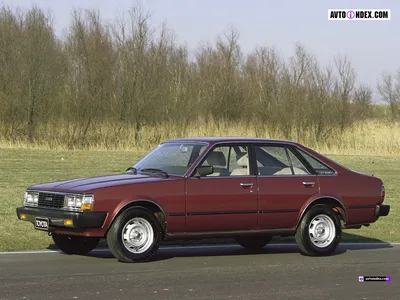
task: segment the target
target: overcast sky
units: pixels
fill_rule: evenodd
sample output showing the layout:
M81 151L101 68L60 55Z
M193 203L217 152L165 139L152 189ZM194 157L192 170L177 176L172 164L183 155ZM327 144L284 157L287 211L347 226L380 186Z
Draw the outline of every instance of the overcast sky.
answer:
M399 38L400 22L400 1L368 0L305 0L301 1L253 0L141 0L142 6L152 14L152 23L156 25L166 21L170 27L175 33L179 41L186 42L190 49L194 49L201 43L205 41L215 41L216 37L230 26L234 26L240 33L240 43L244 52L249 52L257 46L263 45L274 46L285 56L291 55L295 42L300 42L316 55L322 63L328 63L337 53L348 54L358 74L358 80L375 87L378 79L383 71L393 72L400 68L400 42ZM91 8L98 9L104 20L111 20L117 17L119 12L125 11L139 2L124 0L2 0L4 4L25 9L29 8L33 4L52 12L57 33L61 34L63 29L67 27L70 21L70 13L73 8ZM327 21L327 10L334 8L384 8L391 9L391 21Z

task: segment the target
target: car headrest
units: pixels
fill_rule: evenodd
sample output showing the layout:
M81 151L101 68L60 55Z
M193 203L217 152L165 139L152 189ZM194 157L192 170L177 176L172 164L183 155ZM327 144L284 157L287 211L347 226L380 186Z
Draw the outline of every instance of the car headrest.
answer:
M217 165L220 166L224 166L226 165L226 161L225 156L223 152L216 151L212 151L214 152L209 153L207 158L206 160L208 164L213 166Z
M236 155L237 162L237 166L240 167L248 167L248 154L244 152L240 153Z

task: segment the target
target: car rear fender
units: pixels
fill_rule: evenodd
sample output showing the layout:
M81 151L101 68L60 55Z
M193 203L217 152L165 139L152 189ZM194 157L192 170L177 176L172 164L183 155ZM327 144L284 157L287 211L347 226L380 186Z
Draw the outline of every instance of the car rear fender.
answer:
M342 220L346 223L347 221L347 215L345 206L341 200L336 197L332 196L327 196L315 195L317 196L313 197L303 205L303 206L298 217L297 222L296 228L298 227L304 214L312 207L315 205L320 204L325 204L333 208L333 210L337 213L338 213Z

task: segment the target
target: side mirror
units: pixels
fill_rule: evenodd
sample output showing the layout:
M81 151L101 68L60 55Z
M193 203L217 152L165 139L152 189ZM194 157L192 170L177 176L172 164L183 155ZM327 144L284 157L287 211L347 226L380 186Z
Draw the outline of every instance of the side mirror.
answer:
M195 177L201 177L212 174L214 171L214 167L212 166L201 166L196 169Z

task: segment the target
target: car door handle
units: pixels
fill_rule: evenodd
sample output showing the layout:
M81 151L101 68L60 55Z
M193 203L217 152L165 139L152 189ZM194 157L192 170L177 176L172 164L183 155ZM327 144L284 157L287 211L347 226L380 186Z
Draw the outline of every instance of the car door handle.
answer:
M240 185L244 188L248 188L253 186L253 183L240 183Z
M310 186L314 186L315 184L315 182L303 182L303 185L307 187Z

